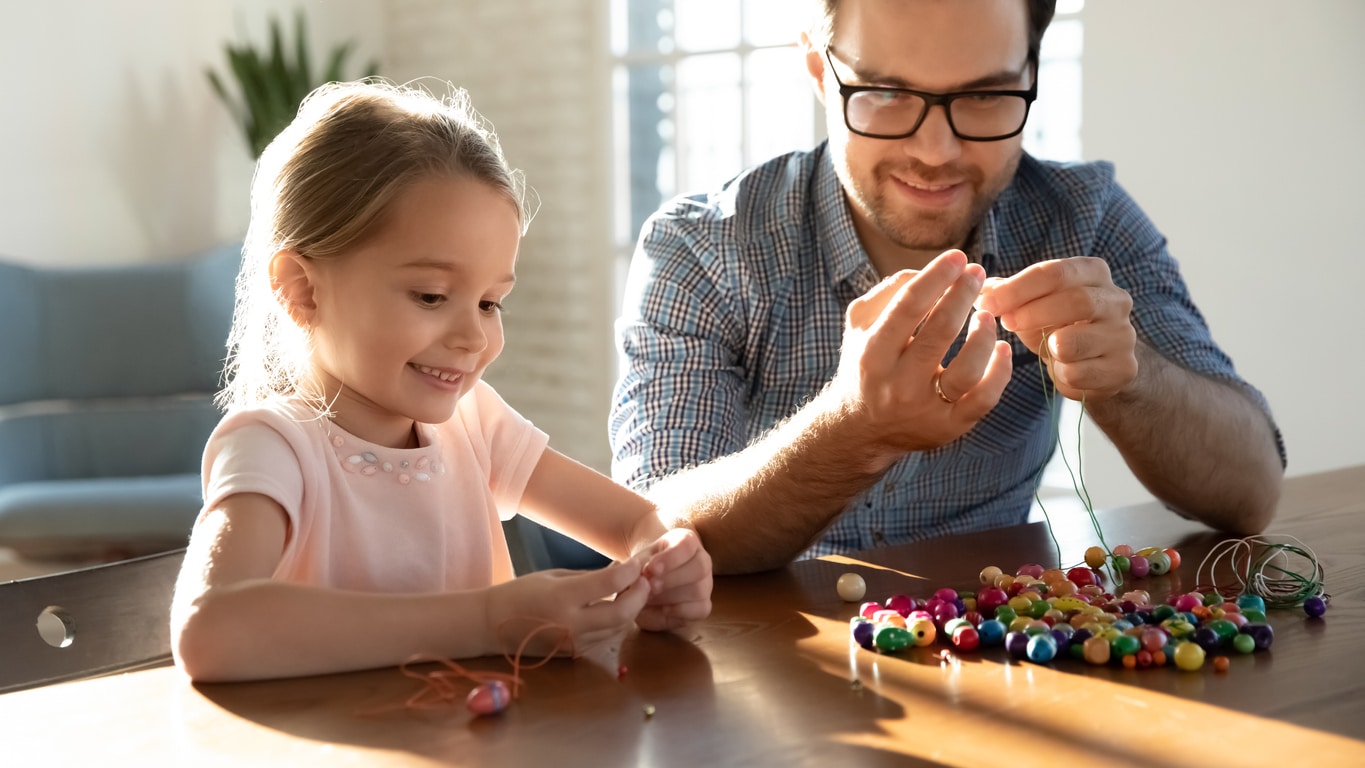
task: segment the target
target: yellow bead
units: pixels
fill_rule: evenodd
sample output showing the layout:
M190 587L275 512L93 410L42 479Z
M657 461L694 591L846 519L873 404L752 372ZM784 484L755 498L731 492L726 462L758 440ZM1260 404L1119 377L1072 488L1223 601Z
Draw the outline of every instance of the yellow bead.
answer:
M1205 650L1195 642L1182 642L1176 645L1174 652L1174 661L1176 666L1182 670L1189 671L1196 671L1202 668L1205 660Z
M1085 553L1085 561L1090 568L1099 568L1105 564L1106 558L1106 553L1100 546L1092 546L1087 549Z

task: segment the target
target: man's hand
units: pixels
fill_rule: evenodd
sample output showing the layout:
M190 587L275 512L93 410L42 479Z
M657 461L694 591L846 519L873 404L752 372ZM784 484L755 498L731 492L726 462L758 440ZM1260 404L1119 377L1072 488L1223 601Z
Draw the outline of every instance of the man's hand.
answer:
M1045 362L1058 392L1071 399L1099 403L1128 388L1137 376L1136 333L1129 319L1133 301L1128 293L1113 283L1107 262L1099 258L1077 257L1036 263L1010 278L986 280L976 305L999 318L1002 326L1018 335L1022 342Z
M897 454L936 448L965 434L997 404L1011 373L1009 344L996 339L995 320L989 312L976 312L964 345L948 367L941 363L966 320L986 278L979 265L969 264L961 250L949 250L932 261L924 270L898 272L849 305L839 369L832 385L855 418L863 421L872 440Z

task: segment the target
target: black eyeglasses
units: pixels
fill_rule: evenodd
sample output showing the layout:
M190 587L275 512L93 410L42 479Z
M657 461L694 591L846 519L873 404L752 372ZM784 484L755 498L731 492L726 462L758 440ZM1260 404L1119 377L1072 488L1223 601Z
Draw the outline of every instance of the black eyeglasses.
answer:
M829 47L824 52L840 91L846 127L855 134L877 139L897 139L909 137L919 129L932 106L940 105L944 107L951 130L958 139L970 141L996 141L1016 136L1023 130L1031 104L1037 97L1036 72L1032 87L1027 90L981 90L938 94L897 87L848 85L839 79Z

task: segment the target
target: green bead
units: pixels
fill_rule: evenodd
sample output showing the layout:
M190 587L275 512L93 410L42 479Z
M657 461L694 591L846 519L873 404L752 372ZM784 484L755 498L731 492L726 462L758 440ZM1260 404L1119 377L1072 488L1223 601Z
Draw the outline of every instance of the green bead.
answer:
M998 619L1007 626L1017 618L1017 612L1011 607L1007 605L1002 605L997 607L993 618Z
M1266 623L1266 616L1263 610L1244 609L1241 614L1247 619L1249 623Z
M879 650L890 652L900 651L910 645L913 641L913 634L907 629L891 625L884 625L876 630L874 637L874 643Z
M1253 636L1246 634L1238 634L1232 638L1232 646L1240 653L1249 654L1255 651L1255 642Z
M1216 607L1222 605L1225 601L1221 594L1215 591L1211 591L1203 596L1203 604L1207 607Z
M1139 638L1126 634L1122 634L1110 641L1111 652L1114 657L1119 657L1131 655L1137 653L1141 646Z
M1125 556L1117 555L1113 557L1113 564L1116 570L1120 572L1128 572L1131 564L1129 558Z
M1239 633L1239 628L1234 622L1224 619L1218 619L1207 622L1205 626L1215 631L1223 644L1226 644L1235 638Z
M1047 602L1041 600L1032 602L1028 610L1028 614L1033 618L1040 619L1051 607Z
M1169 556L1163 551L1156 551L1148 555L1149 565L1149 574L1158 576L1164 575L1170 571L1171 562Z
M1176 609L1172 606L1167 604L1163 604L1156 607L1153 611L1153 617L1157 623L1163 622L1173 616L1177 613Z

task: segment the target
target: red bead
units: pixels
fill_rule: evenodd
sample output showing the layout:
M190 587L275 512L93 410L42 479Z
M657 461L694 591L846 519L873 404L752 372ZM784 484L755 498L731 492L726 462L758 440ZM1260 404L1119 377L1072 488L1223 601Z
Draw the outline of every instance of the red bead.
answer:
M510 702L510 693L506 684L498 680L494 680L480 685L471 690L466 699L466 707L473 713L477 715L490 715L502 712Z

